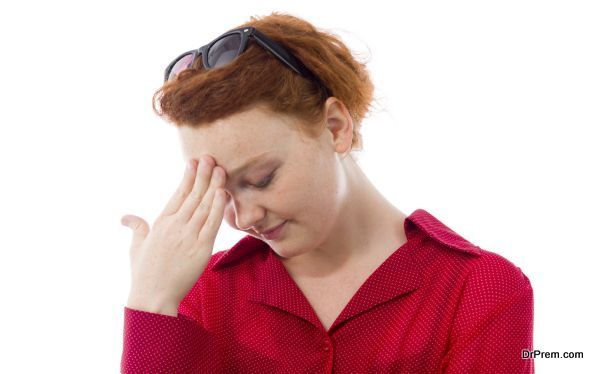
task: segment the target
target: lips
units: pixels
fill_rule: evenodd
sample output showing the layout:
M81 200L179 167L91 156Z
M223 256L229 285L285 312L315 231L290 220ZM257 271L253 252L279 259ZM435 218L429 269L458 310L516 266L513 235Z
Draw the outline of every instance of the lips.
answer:
M287 221L283 221L283 222L271 229L265 231L260 234L262 235L269 234L273 232L285 223Z
M287 220L270 230L261 233L262 237L268 240L273 240L277 239L280 235L282 231L283 228L287 222Z

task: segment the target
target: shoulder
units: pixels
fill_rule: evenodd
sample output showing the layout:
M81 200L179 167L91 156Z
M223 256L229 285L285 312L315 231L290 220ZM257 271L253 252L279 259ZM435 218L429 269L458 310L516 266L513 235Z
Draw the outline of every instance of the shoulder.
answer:
M421 235L424 241L430 244L425 246L428 250L435 251L434 255L440 256L463 269L466 280L464 286L473 289L477 292L490 292L501 297L509 295L527 287L531 287L529 280L520 267L498 253L491 250L482 248L463 237L429 212L423 209L416 209L407 219L405 226L408 235Z

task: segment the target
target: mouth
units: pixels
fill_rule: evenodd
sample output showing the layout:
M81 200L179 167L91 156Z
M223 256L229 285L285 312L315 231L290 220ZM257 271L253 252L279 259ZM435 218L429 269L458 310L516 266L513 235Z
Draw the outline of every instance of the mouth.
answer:
M277 226L271 229L261 233L260 235L267 240L274 240L278 238L279 238L284 227L287 222L287 220L286 220Z

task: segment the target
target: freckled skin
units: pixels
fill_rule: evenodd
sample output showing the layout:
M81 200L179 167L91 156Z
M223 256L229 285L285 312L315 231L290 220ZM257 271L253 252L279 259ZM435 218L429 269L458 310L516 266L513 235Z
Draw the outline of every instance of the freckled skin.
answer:
M182 127L178 129L185 159L197 159L204 154L212 155L217 165L225 170L228 201L225 208L224 219L233 228L265 241L255 230L266 229L288 220L281 239L267 242L287 267L307 276L321 277L340 272L343 268L373 266L382 261L406 239L402 225L405 215L387 201L372 185L350 154L352 139L352 120L344 104L331 96L325 104L327 121L325 130L315 139L300 133L296 118L269 111L265 106L257 106L198 128ZM276 160L275 164L253 167L233 178L229 173L249 159L267 152L266 158ZM254 186L270 175L272 171L276 171L270 183L262 190Z

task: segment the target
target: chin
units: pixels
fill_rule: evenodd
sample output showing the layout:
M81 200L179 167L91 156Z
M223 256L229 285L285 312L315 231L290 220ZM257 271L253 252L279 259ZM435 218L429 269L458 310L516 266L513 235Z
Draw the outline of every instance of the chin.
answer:
M281 251L276 251L278 250L273 249L274 254L279 258L282 260L285 260L293 258L297 256L298 255L291 255L288 253L284 251L282 254Z
M302 248L294 248L288 245L284 245L280 246L277 243L270 246L273 251L280 259L285 260L292 260L290 259L301 257L307 253L311 250L306 248L300 247Z

